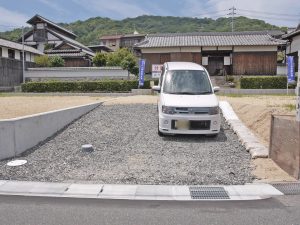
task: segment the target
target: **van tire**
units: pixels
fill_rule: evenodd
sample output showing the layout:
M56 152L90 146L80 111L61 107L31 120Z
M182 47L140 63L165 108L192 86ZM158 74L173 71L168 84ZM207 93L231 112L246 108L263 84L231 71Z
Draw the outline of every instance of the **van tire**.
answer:
M214 134L206 134L206 136L212 138L216 138L218 135L218 133Z

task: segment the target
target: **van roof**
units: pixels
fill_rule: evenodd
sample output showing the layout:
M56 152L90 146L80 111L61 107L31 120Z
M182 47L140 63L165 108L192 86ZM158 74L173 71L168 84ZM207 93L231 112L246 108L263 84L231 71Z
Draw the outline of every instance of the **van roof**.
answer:
M167 69L170 70L202 70L203 72L204 68L200 65L195 63L189 62L167 62L166 65L167 65Z

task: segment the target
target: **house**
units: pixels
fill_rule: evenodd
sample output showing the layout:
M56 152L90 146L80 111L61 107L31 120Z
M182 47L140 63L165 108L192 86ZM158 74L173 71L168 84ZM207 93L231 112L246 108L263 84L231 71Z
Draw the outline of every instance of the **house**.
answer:
M287 56L294 56L295 68L295 70L298 74L300 62L300 22L298 26L298 27L291 32L287 33L287 34L282 36L283 40L287 40L286 53Z
M26 22L31 25L32 25L32 29L24 35L24 41L26 45L29 45L41 51L50 56L58 55L62 57L65 61L65 67L82 67L91 66L92 59L95 54L91 49L75 40L77 35L72 32L53 22L39 15L36 15ZM21 42L23 38L19 38L19 42Z
M100 38L100 45L106 46L107 47L113 50L114 51L118 50L120 47L121 39L122 35L105 35Z
M142 58L146 59L146 73L151 72L151 64L162 64L169 61L186 61L198 63L206 67L210 75L223 75L224 73L234 75L276 75L277 65L277 51L280 46L285 45L285 41L274 38L273 36L279 36L279 32L273 31L254 31L250 32L213 32L183 33L153 34L146 36L145 40L135 45L135 49L140 52Z
M22 63L23 55L23 45L19 43L2 39L0 37L0 90L2 90L18 85L23 82L23 67ZM34 67L34 58L39 55L42 55L43 53L36 49L32 47L24 45L25 61L25 67Z
M112 52L113 50L108 47L104 45L92 45L87 47L90 48L93 52L98 53L96 52L105 53Z
M114 51L115 51L121 48L128 48L129 50L133 50L134 45L140 42L144 39L146 35L142 34L139 34L136 30L133 34L115 35L106 35L101 37L100 40L100 45L106 46Z

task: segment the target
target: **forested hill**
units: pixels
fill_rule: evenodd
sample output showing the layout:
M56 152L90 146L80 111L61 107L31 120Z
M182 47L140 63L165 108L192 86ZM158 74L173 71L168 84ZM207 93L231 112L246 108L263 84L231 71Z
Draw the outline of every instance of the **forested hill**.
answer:
M219 18L215 20L208 18L194 18L182 17L160 16L140 16L135 18L129 18L122 20L114 20L107 18L96 17L88 19L84 21L78 21L68 24L61 23L60 25L72 31L79 36L77 40L87 45L95 44L99 44L99 38L101 35L112 34L126 34L133 33L135 28L140 33L148 34L153 33L165 33L182 32L215 31L219 32L226 31L231 31L231 18ZM267 23L262 20L252 19L245 17L235 17L235 31L269 30L280 29L284 29L284 28L275 26ZM0 33L0 37L16 41L21 35L21 29L14 29L16 30ZM30 29L29 26L26 30Z

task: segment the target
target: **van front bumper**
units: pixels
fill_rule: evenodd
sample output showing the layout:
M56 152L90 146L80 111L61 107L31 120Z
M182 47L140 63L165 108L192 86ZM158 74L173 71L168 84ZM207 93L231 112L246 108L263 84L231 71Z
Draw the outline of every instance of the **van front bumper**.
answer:
M220 114L212 115L177 115L179 114L172 115L161 113L160 112L159 119L159 131L163 133L170 134L216 134L220 132L220 128L221 122Z

